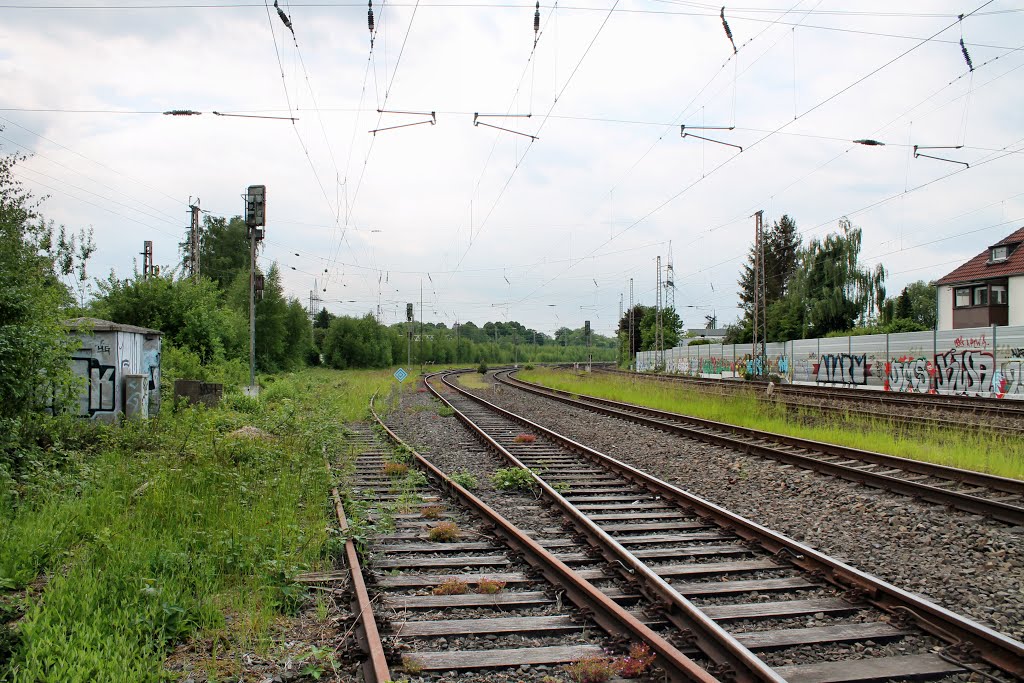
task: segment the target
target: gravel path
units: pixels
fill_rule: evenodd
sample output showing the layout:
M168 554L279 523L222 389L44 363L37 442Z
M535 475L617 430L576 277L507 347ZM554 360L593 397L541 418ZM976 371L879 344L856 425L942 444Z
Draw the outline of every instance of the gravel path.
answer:
M901 587L1016 638L1024 638L1024 528L1010 528L974 515L949 510L729 450L668 435L641 426L580 410L505 387L501 392L479 391L486 399L617 458ZM447 462L447 453L474 442L454 419L438 417L435 404L425 394L411 394L389 420L398 431L448 469L480 467L481 474L487 470L484 455ZM478 476L483 492L489 487L489 473Z

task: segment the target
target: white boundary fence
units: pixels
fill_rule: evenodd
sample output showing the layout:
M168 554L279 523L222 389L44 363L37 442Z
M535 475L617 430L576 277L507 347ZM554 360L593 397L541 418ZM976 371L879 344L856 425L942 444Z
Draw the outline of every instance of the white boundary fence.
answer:
M766 344L765 357L753 357L751 344L729 345L716 344L677 347L660 352L640 352L637 357L637 371L652 371L661 364L668 373L711 378L736 378L763 368L793 383L829 385L901 392L934 393L1024 399L1024 326L992 327L800 340Z

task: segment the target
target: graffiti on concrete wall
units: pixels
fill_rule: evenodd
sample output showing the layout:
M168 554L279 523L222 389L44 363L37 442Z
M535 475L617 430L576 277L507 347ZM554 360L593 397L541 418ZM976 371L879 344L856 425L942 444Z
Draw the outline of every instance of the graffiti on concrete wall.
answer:
M952 349L942 354L937 354L935 358L937 390L941 392L961 394L974 393L983 393L991 390L995 364L992 352L984 351Z
M864 338L805 340L769 347L771 353L763 357L752 355L750 345L716 345L712 347L680 347L671 351L667 371L685 375L730 378L751 374L778 375L791 382L902 392L959 394L1024 399L1024 327L1001 327L993 332L989 328L958 331L947 336L929 332L881 335ZM639 369L653 369L653 353L643 351L638 357Z
M936 371L934 363L926 358L917 358L910 356L903 356L887 362L885 366L886 372L883 387L885 391L923 393L935 393L934 382Z
M814 380L819 383L863 385L867 383L867 379L870 375L872 364L868 362L866 354L855 355L857 354L839 353L841 354L824 354L814 366Z

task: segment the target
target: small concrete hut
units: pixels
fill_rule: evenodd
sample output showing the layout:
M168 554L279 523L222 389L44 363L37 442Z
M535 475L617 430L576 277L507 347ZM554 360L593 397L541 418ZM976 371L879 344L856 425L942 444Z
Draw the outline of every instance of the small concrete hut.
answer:
M81 317L63 321L71 337L81 342L70 358L74 373L86 380L80 396L78 414L88 419L114 421L121 415L132 417L145 417L159 413L161 373L160 368L162 331L118 323L95 318Z

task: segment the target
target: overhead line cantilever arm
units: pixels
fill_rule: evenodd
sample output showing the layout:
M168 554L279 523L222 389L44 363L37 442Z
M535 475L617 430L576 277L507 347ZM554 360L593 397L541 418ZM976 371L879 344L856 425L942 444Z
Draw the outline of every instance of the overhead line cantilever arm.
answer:
M368 132L374 135L379 132L407 127L416 126L425 124L436 125L436 112L432 111L428 114L432 117L428 120L405 124L375 129ZM427 115L427 112L418 112L390 111L378 110L379 113L412 114L418 114Z
M935 156L926 154L922 154L918 151L921 149L961 149L963 145L953 146L929 146L913 145L913 155L915 159L921 157L923 157L963 165L968 168L970 167L969 163Z
M688 137L692 137L703 140L722 145L724 145L736 148L741 152L743 151L743 147L738 145L701 136L690 133L683 133L682 136L684 138Z

